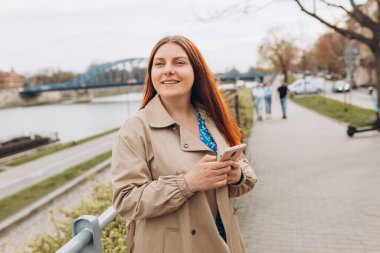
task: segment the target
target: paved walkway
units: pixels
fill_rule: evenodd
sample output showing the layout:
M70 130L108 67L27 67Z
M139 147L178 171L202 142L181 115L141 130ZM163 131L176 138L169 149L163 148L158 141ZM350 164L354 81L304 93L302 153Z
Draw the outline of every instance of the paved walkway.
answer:
M81 144L60 151L40 158L24 164L10 168L0 173L0 199L4 198L12 194L22 190L52 176L53 176L71 167L93 158L98 155L111 150L116 133L112 133Z
M358 135L351 139L345 135L346 126L292 103L288 104L289 116L287 120L280 119L279 101L273 101L273 120L256 122L248 145L249 149L248 156L258 176L258 183L253 191L237 200L236 205L239 224L249 253L307 253L311 252L320 253L380 253L380 133L375 132Z

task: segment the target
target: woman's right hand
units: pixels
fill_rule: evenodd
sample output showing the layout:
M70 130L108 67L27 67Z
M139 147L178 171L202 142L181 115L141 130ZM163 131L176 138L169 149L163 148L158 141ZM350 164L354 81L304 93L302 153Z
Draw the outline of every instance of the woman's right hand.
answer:
M217 162L215 156L206 155L191 169L185 175L185 180L189 190L192 192L203 191L222 187L227 184L227 173L231 170L231 166L233 163L233 161L229 161Z

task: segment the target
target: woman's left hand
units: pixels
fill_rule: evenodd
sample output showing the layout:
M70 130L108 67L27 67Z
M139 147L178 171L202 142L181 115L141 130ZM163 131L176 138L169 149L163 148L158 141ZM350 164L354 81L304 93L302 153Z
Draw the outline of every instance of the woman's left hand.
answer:
M240 168L239 163L235 161L231 166L231 170L228 172L227 173L227 184L235 184L239 182L242 174L242 172Z

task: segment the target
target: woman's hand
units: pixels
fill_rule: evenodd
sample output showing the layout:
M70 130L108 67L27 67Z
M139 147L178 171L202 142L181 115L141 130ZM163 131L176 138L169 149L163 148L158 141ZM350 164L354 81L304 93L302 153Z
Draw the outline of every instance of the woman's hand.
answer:
M231 167L234 162L230 161L217 162L215 156L206 155L191 169L186 173L184 177L189 190L192 192L209 190L222 187L226 185L228 181L228 173L231 171Z
M227 183L230 184L235 184L239 182L241 178L242 172L239 166L239 163L235 161L234 161L231 166L232 168L227 174Z

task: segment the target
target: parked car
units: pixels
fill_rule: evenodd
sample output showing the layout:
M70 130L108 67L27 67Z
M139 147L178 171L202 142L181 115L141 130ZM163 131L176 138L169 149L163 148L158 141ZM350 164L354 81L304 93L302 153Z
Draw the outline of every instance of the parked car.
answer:
M345 92L349 92L350 90L350 85L347 81L343 80L337 80L339 81L335 81L332 87L332 91L338 93Z
M292 84L288 85L288 89L295 95L302 94L321 93L324 88L324 80L323 78L315 77L307 77L307 78L295 80Z

